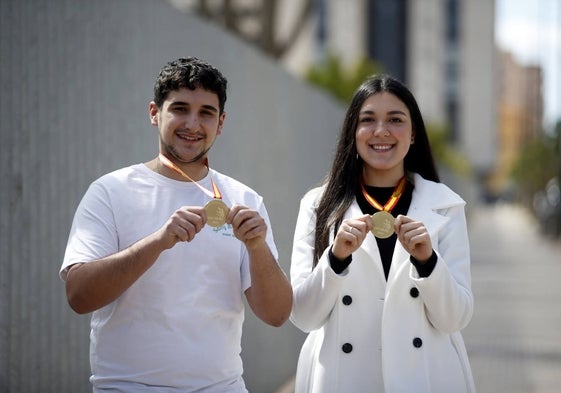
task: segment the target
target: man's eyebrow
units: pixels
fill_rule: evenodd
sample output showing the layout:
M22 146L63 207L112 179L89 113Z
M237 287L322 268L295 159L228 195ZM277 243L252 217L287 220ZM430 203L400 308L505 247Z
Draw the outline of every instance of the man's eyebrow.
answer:
M218 108L217 108L212 105L203 105L202 107L205 109L210 110L210 111L218 113Z
M175 100L177 101L173 101L170 103L170 107L172 105L190 105L186 102L185 102L179 100Z

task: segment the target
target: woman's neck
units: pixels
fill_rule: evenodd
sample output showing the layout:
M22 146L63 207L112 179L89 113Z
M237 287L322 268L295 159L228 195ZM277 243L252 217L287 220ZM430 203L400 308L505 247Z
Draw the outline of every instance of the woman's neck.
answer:
M392 187L396 186L401 178L405 175L405 171L401 168L398 170L390 171L392 170L384 170L366 169L366 167L363 171L363 177L365 185L369 186L378 187Z

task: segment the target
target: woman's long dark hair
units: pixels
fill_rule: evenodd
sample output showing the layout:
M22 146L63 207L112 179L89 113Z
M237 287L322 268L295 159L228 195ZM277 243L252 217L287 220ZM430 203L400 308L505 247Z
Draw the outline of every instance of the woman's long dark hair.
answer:
M340 224L346 211L352 203L362 174L363 163L358 155L356 147L356 133L360 110L366 99L377 93L386 92L395 96L405 104L410 112L412 123L412 133L415 143L411 145L409 150L404 160L405 173L416 172L424 178L436 182L440 181L431 150L423 119L417 103L413 95L406 86L397 80L387 75L377 75L369 78L361 84L355 93L346 114L340 133L332 166L325 180L325 189L316 209L317 219L316 223L313 267L317 265L319 259L329 244L329 236L330 228Z

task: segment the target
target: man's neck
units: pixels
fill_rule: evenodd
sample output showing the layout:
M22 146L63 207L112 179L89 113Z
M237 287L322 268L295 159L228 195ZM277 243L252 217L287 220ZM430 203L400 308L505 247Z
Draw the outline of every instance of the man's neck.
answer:
M187 177L175 170L165 165L159 158L156 158L146 164L148 168L161 175L175 180L188 182L193 181L198 181L204 178L208 173L209 168L205 165L203 159L194 163L184 164L180 164L174 163Z

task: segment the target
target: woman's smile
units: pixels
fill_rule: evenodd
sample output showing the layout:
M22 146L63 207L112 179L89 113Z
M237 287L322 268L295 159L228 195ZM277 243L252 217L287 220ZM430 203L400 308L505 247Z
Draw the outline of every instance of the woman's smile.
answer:
M395 146L392 144L371 144L368 146L376 152L386 152L392 149Z

